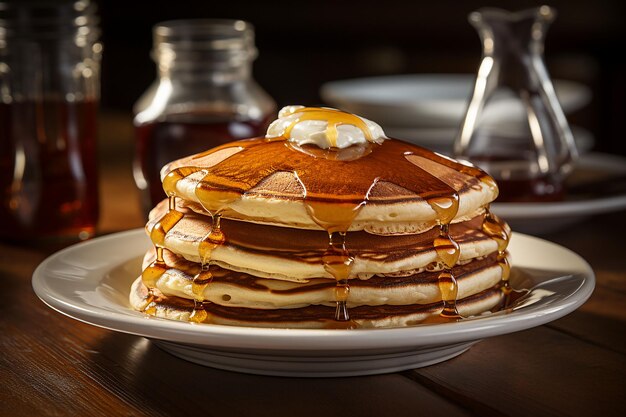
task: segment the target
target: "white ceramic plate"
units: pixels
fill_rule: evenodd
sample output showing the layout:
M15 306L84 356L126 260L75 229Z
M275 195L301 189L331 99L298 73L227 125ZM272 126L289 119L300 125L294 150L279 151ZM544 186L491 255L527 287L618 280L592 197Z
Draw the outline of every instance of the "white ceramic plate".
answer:
M471 74L414 74L364 78L330 82L323 85L320 92L322 99L332 106L372 119L384 127L451 127L458 128L466 111L467 103L470 98L475 76ZM588 87L572 81L554 80L554 86L560 103L566 115L586 105L591 100L591 91ZM503 98L498 107L498 114L492 115L501 123L508 124L522 116L524 111L514 100Z
M98 238L72 246L49 257L35 271L32 282L36 294L50 307L74 319L111 330L147 337L172 354L200 364L236 371L268 375L316 377L360 375L384 373L430 365L458 355L481 339L534 327L558 318L576 309L591 295L595 282L592 270L584 260L574 253L553 243L522 235L515 235L510 246L513 257L512 282L516 285L534 289L523 303L510 310L453 323L386 329L326 330L304 329L268 329L187 323L154 318L132 310L127 300L130 284L140 273L141 257L150 244L143 230L139 229Z
M550 203L492 203L492 210L509 223L513 230L521 232L540 235L553 232L562 229L594 215L622 210L626 209L626 193L614 195L591 195L580 198L570 193L565 201ZM601 176L608 177L622 175L626 175L626 159L620 156L598 153L590 153L582 156L578 162L573 175L580 171L579 177Z

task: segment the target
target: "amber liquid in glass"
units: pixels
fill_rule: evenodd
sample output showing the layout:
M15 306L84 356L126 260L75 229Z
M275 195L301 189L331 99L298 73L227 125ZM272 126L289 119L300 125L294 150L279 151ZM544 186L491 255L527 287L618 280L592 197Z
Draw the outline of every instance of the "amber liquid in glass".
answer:
M42 101L0 103L0 188L2 195L0 206L0 237L5 240L18 241L56 239L84 239L93 235L99 214L96 145L96 120L97 104L92 101L70 102L49 99Z
M562 201L565 197L565 190L562 181L554 178L549 175L539 175L531 178L527 177L512 177L504 178L494 175L499 189L499 193L496 202L553 202ZM480 166L484 166L480 162L495 163L514 166L515 164L519 164L520 160L513 160L483 157L471 159ZM489 168L485 167L485 170L489 172Z
M146 212L166 197L161 184L160 171L165 164L180 158L205 151L213 147L236 140L255 137L264 135L273 115L261 120L234 118L229 114L207 116L200 114L168 115L166 120L142 124L135 127L136 143L135 176L139 186L142 190L142 204Z
M499 189L499 194L496 202L551 202L562 201L565 197L565 190L562 180L550 174L534 173L531 167L536 164L537 158L536 151L530 147L530 139L524 138L513 138L503 137L491 146L484 148L482 153L470 154L470 160L489 173L497 182Z

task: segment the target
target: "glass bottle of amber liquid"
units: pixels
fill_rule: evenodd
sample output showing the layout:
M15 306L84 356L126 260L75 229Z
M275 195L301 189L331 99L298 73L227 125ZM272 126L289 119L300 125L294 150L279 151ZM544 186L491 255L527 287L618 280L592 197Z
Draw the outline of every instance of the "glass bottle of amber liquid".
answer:
M96 117L99 94L99 69L102 46L98 40L100 32L95 4L89 0L73 0L17 2L0 1L0 240L48 243L65 243L90 237L95 233L99 210L96 141Z
M158 78L135 104L136 151L133 171L136 183L142 194L142 205L146 213L165 196L161 185L160 170L165 164L178 158L203 151L215 146L235 140L264 135L269 122L275 117L276 103L252 78L252 63L257 54L254 42L254 28L249 23L239 20L180 20L160 23L154 27L154 40L153 57L157 64Z

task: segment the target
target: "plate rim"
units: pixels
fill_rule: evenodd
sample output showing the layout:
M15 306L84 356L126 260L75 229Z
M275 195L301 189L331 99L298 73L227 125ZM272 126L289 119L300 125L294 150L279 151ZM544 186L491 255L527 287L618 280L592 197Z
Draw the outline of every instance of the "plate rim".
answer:
M584 281L578 289L531 318L517 312L506 315L487 317L452 323L395 328L341 330L337 329L300 329L264 328L188 323L145 316L129 309L130 314L112 313L96 306L89 308L70 302L47 291L46 267L89 246L103 245L120 240L127 243L144 240L145 246L137 245L141 250L149 244L143 228L139 228L100 237L68 247L46 258L33 272L32 285L37 296L52 309L66 316L91 325L128 334L169 341L174 343L198 345L213 349L252 349L258 351L286 350L288 354L316 351L332 352L351 351L365 352L375 350L392 351L413 351L418 348L479 340L488 337L510 333L538 326L561 317L575 310L589 298L595 286L595 277L592 269L584 259L569 249L548 241L519 233L514 234L513 239L528 239L555 247L578 258L584 268ZM138 249L135 254L120 254L116 263L109 266L108 273L116 266L143 255ZM100 274L99 283L104 274Z

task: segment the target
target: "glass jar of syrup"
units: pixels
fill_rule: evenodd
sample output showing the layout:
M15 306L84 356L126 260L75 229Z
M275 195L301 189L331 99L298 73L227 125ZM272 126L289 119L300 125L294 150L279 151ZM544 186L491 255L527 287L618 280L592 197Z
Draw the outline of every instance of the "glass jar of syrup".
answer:
M254 28L249 23L239 20L179 20L160 23L155 26L153 34L154 40L153 56L158 68L158 78L135 104L136 152L134 166L135 181L142 193L142 204L145 213L165 197L160 178L160 170L168 162L230 141L264 135L269 122L275 118L276 103L251 77L252 63L257 54L254 42Z
M88 0L39 0L28 2L0 2L0 239L14 241L59 243L87 238L94 234L99 212L96 143L96 117L99 94L99 68L102 46L98 39L100 33L95 5Z
M470 14L469 19L479 32L483 47L483 54L469 106L454 148L456 157L470 160L484 169L497 180L500 190L498 201L555 201L564 198L563 180L572 169L577 153L572 133L558 100L543 57L545 35L548 27L555 17L555 11L547 5L514 13L494 8L485 8Z

